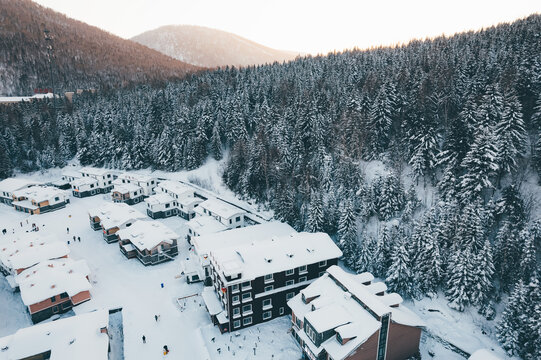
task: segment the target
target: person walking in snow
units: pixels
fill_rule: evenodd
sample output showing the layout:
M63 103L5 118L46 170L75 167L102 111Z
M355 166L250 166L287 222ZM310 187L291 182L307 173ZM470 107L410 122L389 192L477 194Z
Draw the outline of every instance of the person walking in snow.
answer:
M2 230L3 235L6 235L7 231L5 228Z
M79 237L77 237L79 242L81 242L81 238Z
M164 345L163 347L163 351L164 355L167 355L169 352L167 345Z
M67 234L69 234L69 227L67 227Z
M144 334L142 337L143 344L144 343L145 345L146 341L146 338Z
M155 321L158 322L158 315L155 315Z
M73 242L77 241L76 240L76 236L74 234L73 238Z

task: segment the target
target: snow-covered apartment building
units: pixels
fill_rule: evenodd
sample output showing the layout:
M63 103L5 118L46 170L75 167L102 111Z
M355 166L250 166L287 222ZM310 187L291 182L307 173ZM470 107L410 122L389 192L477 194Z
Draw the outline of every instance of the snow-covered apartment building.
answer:
M233 331L272 319L288 313L287 302L316 279L324 274L328 267L336 264L342 253L329 236L324 233L293 233L289 235L222 248L210 252L211 274L214 288L206 287L203 293L205 304L214 324L218 325L221 332Z
M195 208L204 200L195 196L195 193L193 189L176 181L166 180L159 183L155 189L156 195L152 196L145 200L147 203L147 215L153 219L164 218L177 215L187 220L192 219L195 215Z
M123 203L117 203L115 207L105 206L106 210L101 213L98 213L97 217L99 218L102 230L103 230L103 237L106 242L111 243L118 241L118 236L117 232L120 230L125 229L133 225L137 220L145 220L148 218L139 211ZM92 224L92 220L97 218L93 209L89 214ZM95 215L93 218L92 215Z
M14 276L35 265L43 261L68 257L70 250L64 241L57 241L53 236L42 236L35 232L12 235L7 238L2 240L2 245L0 248L0 272L4 274L12 287L16 287L12 281Z
M69 258L45 261L25 270L16 276L15 280L18 285L23 302L27 307L33 322L38 322L46 319L55 314L66 312L73 307L91 299L90 291L91 287L89 280L90 271L85 260L81 260L75 261Z
M106 169L89 167L85 167L80 170L81 176L79 179L75 179L71 184L73 196L81 198L98 194L110 192L113 187L113 182L116 178L116 174L114 171Z
M153 265L171 260L178 254L178 243L179 235L161 222L154 220L148 221L137 221L131 227L117 231L120 250L128 259L136 257L139 261L145 265Z
M139 203L145 198L154 194L155 193L154 188L157 183L157 179L148 175L124 173L118 176L118 178L113 182L114 186L112 193L113 202L123 202L131 205Z
M8 178L0 181L0 202L4 203L11 206L13 199L13 193L19 190L25 189L32 186L39 185L39 182L34 181L25 179L17 178Z
M292 334L301 346L304 358L309 359L342 360L373 359L402 360L418 355L421 335L424 324L418 316L402 305L401 295L386 292L387 288L383 282L371 282L375 279L370 273L354 274L347 273L336 265L327 269L325 274L304 289L287 303L292 313Z
M194 253L189 259L185 261L185 274L189 282L195 282L193 278L196 275L201 281L210 276L210 260L209 256L211 251L215 251L219 249L234 246L241 246L262 241L268 240L274 237L284 236L297 233L295 229L285 223L275 221L267 223L259 224L242 228L229 230L224 232L202 235L194 238L192 242ZM194 264L191 266L187 265L190 262Z
M27 188L21 189L13 192L13 197L12 206L18 211L24 212L32 215L39 214L59 209L65 207L69 202L69 198L66 192L55 187L47 186L32 186Z
M246 211L243 210L233 205L218 199L210 198L199 204L196 211L199 214L203 216L210 216L214 218L230 229L243 227L246 224L244 223Z
M27 359L35 360L58 359L79 359L108 360L110 348L108 328L109 324L109 315L107 310L99 310L87 313L23 328L13 334L0 338L0 360Z

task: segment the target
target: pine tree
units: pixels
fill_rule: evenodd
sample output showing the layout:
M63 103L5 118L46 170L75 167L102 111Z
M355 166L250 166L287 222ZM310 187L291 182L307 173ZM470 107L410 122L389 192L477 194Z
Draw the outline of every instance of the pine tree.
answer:
M513 291L509 298L501 319L496 328L498 341L500 342L509 355L514 355L519 352L521 345L519 342L519 336L520 318L523 310L522 306L525 296L525 287L522 281L519 281L515 286Z
M305 227L306 231L313 232L320 232L324 230L324 222L323 203L322 198L320 193L313 192L311 197L306 226Z
M524 236L524 240L521 258L520 263L520 276L523 281L527 281L534 277L538 274L538 266L537 261L536 248L534 242L534 238L529 231L523 232Z
M406 245L405 239L401 238L396 242L391 255L391 264L388 270L387 269L386 283L390 291L396 292L404 296L409 297L413 295L415 291L414 292L413 280L410 265L410 257L408 249Z
M338 228L338 233L339 245L343 252L343 256L347 265L351 268L353 268L355 263L358 249L356 216L355 215L353 204L351 200L346 200L342 206Z
M514 171L517 166L517 160L523 155L527 136L522 115L521 105L516 96L512 95L507 97L503 115L495 128L495 140L497 144L497 154L500 171L500 175Z
M473 275L475 287L475 291L472 297L474 304L480 306L479 312L484 315L488 319L493 319L495 312L490 303L491 294L494 288L494 280L493 276L495 271L493 263L492 250L492 246L487 238L483 247L476 256L476 260L473 271Z
M448 267L446 296L449 301L448 306L459 311L463 311L465 307L471 304L475 299L473 298L475 283L472 275L473 271L473 263L476 259L470 248L468 247L463 249L459 249L452 254Z
M222 142L219 130L219 125L218 121L216 121L213 127L212 131L212 135L210 139L210 152L214 158L214 159L219 160L221 160L223 156L222 149Z

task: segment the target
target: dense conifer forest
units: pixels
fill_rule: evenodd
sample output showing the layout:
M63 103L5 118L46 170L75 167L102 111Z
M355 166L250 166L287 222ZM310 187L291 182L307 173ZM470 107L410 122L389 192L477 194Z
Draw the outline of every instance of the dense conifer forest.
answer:
M7 177L16 169L26 171L63 165L75 156L84 164L127 169L156 168L170 171L197 168L210 156L220 160L228 152L223 177L226 184L242 197L254 199L271 207L277 216L300 230L330 232L343 248L345 263L357 272L370 271L386 280L391 290L413 299L443 294L458 312L473 307L490 320L497 316L494 305L504 300L504 308L497 321L498 338L507 352L526 358L541 358L541 295L538 260L541 243L541 221L538 205L526 185L539 180L541 157L541 16L532 16L512 24L390 48L353 51L299 59L291 63L207 72L161 87L140 86L136 88L76 96L72 105L65 102L55 118L48 102L25 103L3 108L0 114L0 177ZM365 164L380 160L388 170L379 174L367 174ZM405 186L404 178L410 174L412 186ZM426 191L435 195L428 201L422 196Z

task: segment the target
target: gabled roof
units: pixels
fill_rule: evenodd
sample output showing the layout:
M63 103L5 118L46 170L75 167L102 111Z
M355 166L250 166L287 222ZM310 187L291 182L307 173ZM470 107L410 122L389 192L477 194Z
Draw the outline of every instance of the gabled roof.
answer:
M126 194L128 193L137 191L142 189L140 186L133 183L126 183L122 184L115 184L113 190L113 192L117 192L122 194Z
M83 167L80 171L81 173L85 173L94 176L103 176L113 172L113 170L101 168L89 167Z
M0 351L0 360L12 360L26 358L49 351L51 351L50 360L81 359L108 360L109 335L99 330L108 327L109 315L107 310L100 310L40 324L20 329L15 333L0 339L0 347L6 351Z
M29 232L10 236L6 239L0 239L0 261L4 267L14 270L29 267L42 261L57 258L68 255L70 251L66 244L58 241L51 236L44 236L35 232Z
M151 205L166 204L175 201L171 196L165 193L159 193L150 196L144 200L147 203Z
M27 179L19 178L8 178L1 181L0 182L0 193L3 192L12 193L15 191L34 185L39 185L40 183L39 182Z
M85 185L89 185L93 184L96 185L98 184L98 180L92 177L81 177L72 181L70 185L79 187Z
M102 227L106 230L116 227L120 227L129 222L134 222L137 220L144 220L148 217L136 209L126 204L117 204L115 205L122 205L115 208L108 207L107 209L109 212L100 216L100 220Z
M179 236L162 222L154 220L148 221L138 221L129 227L118 231L117 234L121 240L128 240L141 251L144 250L152 250L158 245L163 242L171 244L176 240L178 240Z
M15 279L19 286L23 303L28 306L35 304L59 294L66 293L71 297L81 292L90 290L91 286L87 278L90 272L85 260L81 260L75 261L71 259L58 259L43 262L20 273Z
M168 180L163 180L165 181L161 181L158 185L158 188L173 194L178 195L179 198L183 197L192 196L193 196L194 192L195 191L191 188L183 184L176 181Z
M206 200L199 205L200 208L206 209L211 212L213 216L217 215L225 219L227 219L239 214L244 214L245 211L233 205L227 203L218 199L211 199Z
M214 218L210 216L196 216L187 222L187 226L200 235L215 233L227 230L227 227L220 222Z
M26 188L15 191L13 194L16 197L25 197L29 200L33 200L39 203L43 201L49 200L55 197L60 197L64 198L67 197L66 192L55 187L49 186L33 186Z
M152 176L143 174L135 173L123 173L118 176L118 179L126 179L131 181L140 182L146 182L144 183L150 182L153 180L157 181L157 178Z

